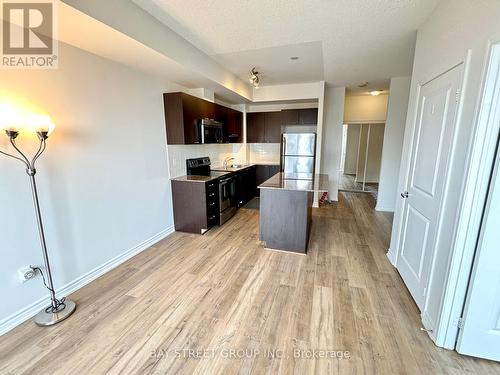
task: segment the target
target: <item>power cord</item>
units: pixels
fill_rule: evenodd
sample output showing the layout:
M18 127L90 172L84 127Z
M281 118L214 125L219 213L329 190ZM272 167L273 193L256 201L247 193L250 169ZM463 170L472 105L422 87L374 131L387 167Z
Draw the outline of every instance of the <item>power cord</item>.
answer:
M45 309L46 314L47 313L56 313L62 311L66 306L65 301L65 297L61 298L60 300L54 297L53 304ZM46 282L46 280L43 272L41 268L39 267L34 266L30 266L30 267L34 272L39 271L42 277L45 286L55 297L55 291L51 288L50 288Z

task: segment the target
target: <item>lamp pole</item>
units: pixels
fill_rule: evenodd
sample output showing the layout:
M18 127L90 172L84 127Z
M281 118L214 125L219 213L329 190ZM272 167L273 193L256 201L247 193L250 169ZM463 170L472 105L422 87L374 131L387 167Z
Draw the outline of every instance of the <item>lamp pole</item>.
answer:
M73 301L64 298L57 299L54 287L51 269L48 254L46 241L37 188L35 177L36 173L35 164L37 160L45 150L46 146L46 142L49 134L48 130L40 130L36 132L40 143L38 150L31 160L20 150L15 141L19 134L18 130L5 130L12 146L17 152L19 157L2 151L0 153L20 161L26 166L26 172L29 176L36 217L47 280L46 286L50 293L51 304L38 313L35 317L35 323L41 326L49 326L57 323L69 317L76 310L76 305ZM41 272L43 278L43 271L37 267L31 267L37 269Z

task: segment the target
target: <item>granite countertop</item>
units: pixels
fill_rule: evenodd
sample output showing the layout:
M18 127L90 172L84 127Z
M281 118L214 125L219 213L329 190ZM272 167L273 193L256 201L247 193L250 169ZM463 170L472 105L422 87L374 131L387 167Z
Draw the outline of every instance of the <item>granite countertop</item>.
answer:
M313 180L309 180L287 179L283 178L283 173L278 173L258 186L259 189L274 189L296 191L315 192L321 193L329 191L329 180L328 175L324 174L315 174Z
M243 164L241 166L237 167L230 167L224 168L224 166L216 166L211 168L211 170L216 171L220 171L235 172L246 169L247 168L258 165L273 165L278 166L281 164L278 162L253 162L249 163Z
M173 181L180 181L199 182L203 182L203 183L214 180L218 179L220 176L210 176L190 175L186 175L178 177L170 179Z

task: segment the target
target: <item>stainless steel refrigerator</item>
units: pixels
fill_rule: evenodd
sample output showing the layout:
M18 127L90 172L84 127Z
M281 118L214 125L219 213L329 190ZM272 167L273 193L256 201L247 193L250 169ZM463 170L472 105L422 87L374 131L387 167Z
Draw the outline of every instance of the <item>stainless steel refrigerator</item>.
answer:
M316 144L316 133L282 133L281 152L281 172L283 172L285 179L289 179L312 180L314 175Z

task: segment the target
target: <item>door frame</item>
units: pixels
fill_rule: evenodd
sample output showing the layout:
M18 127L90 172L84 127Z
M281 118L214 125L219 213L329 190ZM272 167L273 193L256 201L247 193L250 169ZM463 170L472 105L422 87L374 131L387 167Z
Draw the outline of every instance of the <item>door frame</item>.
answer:
M496 41L488 41L484 60L480 91L477 101L474 117L474 129L469 151L469 163L467 167L467 178L463 186L459 212L470 214L458 216L454 244L449 265L449 269L443 295L441 311L437 326L435 341L436 345L449 349L455 349L462 313L464 307L482 220L484 208L487 198L492 169L494 165L498 139L493 135L498 135L500 130L500 97L497 85L500 85L500 40Z

